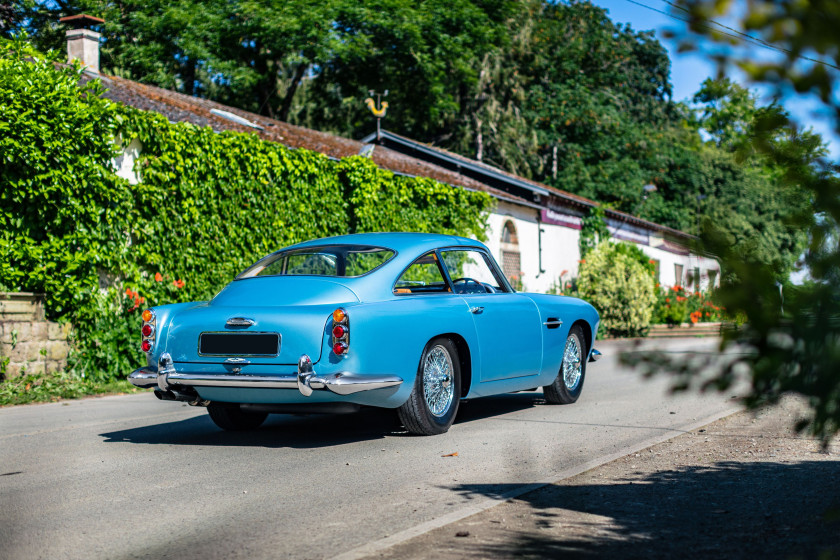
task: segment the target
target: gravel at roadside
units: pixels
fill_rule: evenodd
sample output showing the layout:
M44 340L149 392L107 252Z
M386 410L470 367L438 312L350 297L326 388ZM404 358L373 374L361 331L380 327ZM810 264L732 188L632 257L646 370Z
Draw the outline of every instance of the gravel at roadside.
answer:
M543 558L576 557L661 558L803 558L840 559L840 442L834 441L826 453L814 439L794 433L791 428L804 409L800 402L790 397L777 406L754 413L743 412L543 488L387 549L371 558Z

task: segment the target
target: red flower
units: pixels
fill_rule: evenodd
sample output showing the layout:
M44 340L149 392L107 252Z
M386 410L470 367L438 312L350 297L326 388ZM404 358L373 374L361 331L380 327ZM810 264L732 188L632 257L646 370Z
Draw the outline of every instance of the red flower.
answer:
M163 280L163 276L158 272L154 274L154 279L156 282L160 282Z
M178 279L174 281L173 280L173 284L177 290L184 287L185 283L182 279Z

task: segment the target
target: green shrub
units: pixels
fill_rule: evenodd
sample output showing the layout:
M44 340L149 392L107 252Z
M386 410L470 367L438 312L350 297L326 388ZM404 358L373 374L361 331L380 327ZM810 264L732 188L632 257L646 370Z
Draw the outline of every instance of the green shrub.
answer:
M638 259L619 243L602 242L587 255L586 259L581 261L577 285L579 297L588 301L598 310L601 320L601 331L610 336L640 336L644 334L650 323L656 296L653 276Z
M141 111L104 100L98 80L79 87L81 70L26 51L24 42L0 42L0 231L0 290L45 292L47 316L72 322L76 339L69 363L77 376L92 382L105 382L122 377L145 361L138 347L140 314L145 306L208 299L246 267L264 255L283 246L308 239L355 232L382 231L423 231L482 237L491 198L485 193L471 192L427 179L403 177L379 168L367 158L355 157L336 162L317 152L290 149L248 133L221 132L182 123L172 124L159 114ZM115 175L112 165L117 135L125 145L135 139L143 145L136 167L143 182L132 186Z

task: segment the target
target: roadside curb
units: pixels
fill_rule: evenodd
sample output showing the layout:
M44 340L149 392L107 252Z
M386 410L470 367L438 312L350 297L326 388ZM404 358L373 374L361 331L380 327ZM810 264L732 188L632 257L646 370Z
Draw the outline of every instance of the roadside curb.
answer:
M548 478L521 486L498 496L465 507L356 548L333 557L332 560L356 560L365 558L431 531L485 511L507 501L527 493L544 488L565 479L575 476L652 446L677 437L671 433L652 437L608 455L567 468L555 473ZM715 421L743 410L741 406L733 406L690 424L680 433L687 433L703 427Z

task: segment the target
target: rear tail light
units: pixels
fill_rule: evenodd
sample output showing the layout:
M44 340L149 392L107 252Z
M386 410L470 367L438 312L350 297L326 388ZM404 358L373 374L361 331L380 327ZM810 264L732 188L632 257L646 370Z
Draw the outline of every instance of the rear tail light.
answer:
M142 340L141 343L141 350L146 353L150 353L154 346L156 331L156 318L154 312L148 308L142 312L143 323L141 329Z
M349 319L345 310L340 307L333 312L332 316L333 322L331 342L333 353L339 356L346 354L349 348Z

